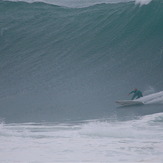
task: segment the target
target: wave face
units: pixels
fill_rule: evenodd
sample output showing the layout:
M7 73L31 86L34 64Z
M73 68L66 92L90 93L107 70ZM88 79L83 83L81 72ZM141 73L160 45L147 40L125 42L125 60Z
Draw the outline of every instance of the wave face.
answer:
M162 47L163 39L163 16L163 3L159 0L157 0L141 7L132 2L109 4L101 4L83 8L69 8L43 3L34 3L1 1L0 4L0 94L1 98L0 107L1 117L5 118L12 121L29 121L61 119L92 115L99 115L113 110L114 106L114 101L118 98L126 98L123 96L136 86L145 92L150 85L157 90L161 90L163 85L163 77L161 74L163 71L163 51Z

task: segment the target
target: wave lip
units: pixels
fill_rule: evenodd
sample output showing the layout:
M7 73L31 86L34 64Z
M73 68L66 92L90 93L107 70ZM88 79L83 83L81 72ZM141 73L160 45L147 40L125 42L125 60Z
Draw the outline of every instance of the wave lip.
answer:
M89 0L81 0L83 1L77 0L4 0L4 1L21 2L25 2L30 3L39 2L55 5L67 7L78 8L88 7L91 6L104 3L108 4L109 3L122 3L133 2L135 1L135 4L145 5L149 4L152 0L101 0L102 1L96 0L95 1Z
M136 4L145 5L149 4L152 0L135 0L135 2Z

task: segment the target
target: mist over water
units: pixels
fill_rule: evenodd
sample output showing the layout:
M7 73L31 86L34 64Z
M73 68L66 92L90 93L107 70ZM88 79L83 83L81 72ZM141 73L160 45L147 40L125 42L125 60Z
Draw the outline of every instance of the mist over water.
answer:
M127 95L132 89L136 87L144 92L150 91L152 86L154 92L162 91L163 82L163 78L161 74L163 69L162 51L163 33L162 29L163 23L163 4L158 0L154 1L132 1L130 2L101 4L90 2L93 4L86 7L68 8L73 6L44 3L34 3L3 1L0 2L0 76L0 117L6 121L12 122L47 121L64 121L78 119L83 119L98 118L108 116L113 116L120 113L123 114L123 110L117 112L115 102L118 99L131 99ZM148 110L130 111L134 114L147 114L153 112L150 105ZM156 106L155 112L160 112L162 107ZM135 2L148 5L136 5Z

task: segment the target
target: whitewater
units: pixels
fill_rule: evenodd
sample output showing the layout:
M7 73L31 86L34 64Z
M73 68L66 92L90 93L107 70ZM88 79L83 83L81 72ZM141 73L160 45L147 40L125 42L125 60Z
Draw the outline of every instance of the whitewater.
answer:
M106 119L100 120L93 120L60 124L46 123L39 123L1 124L0 129L0 162L7 163L37 163L35 162L44 163L54 163L63 162L70 163L75 162L79 163L81 162L86 163L90 162L99 163L113 162L120 163L120 162L127 163L136 163L140 162L147 163L163 163L163 129L162 125L163 121L163 113L158 113L156 114L150 115L139 118L135 120L127 121L119 121Z
M136 4L145 5L149 4L152 0L101 0L103 1L95 0L81 0L83 1L77 0L61 0L63 1L57 0L5 0L5 1L22 2L32 3L37 2L41 2L45 3L50 4L61 6L68 7L77 8L81 8L91 6L98 4L107 3L105 4L110 3L115 3L130 2L134 1L135 3Z

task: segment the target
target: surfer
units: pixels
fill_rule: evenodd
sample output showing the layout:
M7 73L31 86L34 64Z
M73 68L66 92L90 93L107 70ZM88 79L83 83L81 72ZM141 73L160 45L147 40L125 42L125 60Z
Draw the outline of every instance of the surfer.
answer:
M133 100L136 98L137 99L141 97L143 97L142 92L139 90L135 88L135 89L128 94L129 95L133 93L132 101Z

